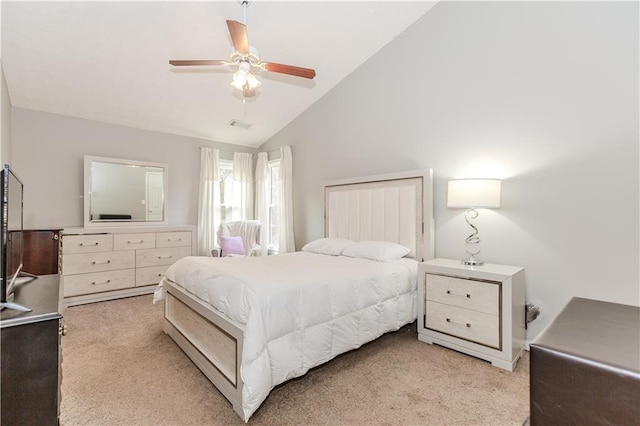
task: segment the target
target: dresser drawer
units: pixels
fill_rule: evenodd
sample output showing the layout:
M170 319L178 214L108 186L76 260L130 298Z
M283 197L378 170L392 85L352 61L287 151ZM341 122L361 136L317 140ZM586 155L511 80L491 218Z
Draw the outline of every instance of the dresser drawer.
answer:
M164 265L170 265L182 258L191 255L191 247L172 247L170 248L162 248L150 249L136 250L136 267L142 267Z
M142 249L155 248L155 233L137 233L135 234L114 234L114 250L127 250Z
M86 234L84 235L64 235L62 238L62 253L65 254L104 252L113 250L113 239L112 234Z
M115 290L133 287L135 284L135 269L125 269L113 271L83 274L64 276L63 281L64 288L63 292L65 297L75 296Z
M427 300L426 304L425 321L425 327L434 330L467 340L498 349L501 349L501 343L499 321L499 316L470 310Z
M140 267L136 269L136 286L143 286L147 285L158 284L166 271L169 265L159 265L161 266Z
M135 268L135 251L113 251L102 253L71 254L63 256L62 265L62 274L67 275L124 269Z
M172 232L162 232L156 233L156 248L177 247L183 247L192 245L191 239L192 237L192 233L188 231L176 231Z
M492 315L499 315L500 299L500 282L487 282L430 274L426 274L426 297L427 301L434 301L471 310L477 311Z

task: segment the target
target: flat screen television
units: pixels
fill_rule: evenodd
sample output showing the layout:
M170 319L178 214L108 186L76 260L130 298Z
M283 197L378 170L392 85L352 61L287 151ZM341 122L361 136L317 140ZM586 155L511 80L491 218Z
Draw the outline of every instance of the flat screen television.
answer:
M9 166L5 164L0 173L0 243L1 247L0 264L0 279L1 283L0 308L8 308L26 312L32 310L13 302L16 285L24 283L25 279L18 279L23 276L28 281L36 277L22 272L24 250L23 245L23 202L24 190L23 183Z

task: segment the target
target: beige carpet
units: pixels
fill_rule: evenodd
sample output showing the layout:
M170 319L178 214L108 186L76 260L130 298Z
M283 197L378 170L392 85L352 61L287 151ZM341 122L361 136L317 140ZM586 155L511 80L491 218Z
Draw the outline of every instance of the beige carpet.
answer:
M248 423L258 425L521 425L529 413L529 360L527 352L513 373L493 367L488 363L460 353L417 341L415 323L336 359L274 389ZM69 333L62 339L63 365L61 424L66 426L77 425L230 425L243 423L226 400L162 330L162 307L151 303L151 295L67 308L64 320Z

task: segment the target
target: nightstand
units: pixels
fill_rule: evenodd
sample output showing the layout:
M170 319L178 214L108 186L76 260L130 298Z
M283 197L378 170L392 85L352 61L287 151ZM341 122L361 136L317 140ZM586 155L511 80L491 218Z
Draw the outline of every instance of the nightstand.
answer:
M444 259L434 259L418 265L418 339L424 342L443 346L489 361L495 366L512 372L525 347L525 334L526 314L524 269L520 267L489 264L478 266L463 265L460 260Z

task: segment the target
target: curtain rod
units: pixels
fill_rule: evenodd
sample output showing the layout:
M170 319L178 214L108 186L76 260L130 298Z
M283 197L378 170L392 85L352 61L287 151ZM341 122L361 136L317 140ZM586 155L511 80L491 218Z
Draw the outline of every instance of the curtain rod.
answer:
M267 154L278 153L280 149L279 148L269 151L259 151L262 152L266 152ZM234 153L235 151L218 150L221 152L228 153ZM209 148L211 147L202 147L202 146L197 149ZM254 156L257 154L252 154L250 155ZM214 149L218 149L216 148L211 148ZM293 148L290 149L293 151Z
M221 150L217 148L205 147L201 146L197 148L200 150L201 150L205 148L218 149L220 153L231 154L232 154L236 152L242 152L240 151L235 151ZM253 156L255 156L255 154L247 153Z

